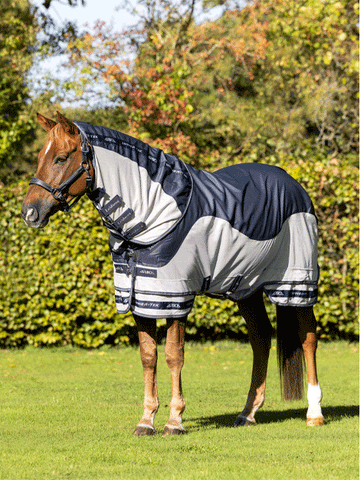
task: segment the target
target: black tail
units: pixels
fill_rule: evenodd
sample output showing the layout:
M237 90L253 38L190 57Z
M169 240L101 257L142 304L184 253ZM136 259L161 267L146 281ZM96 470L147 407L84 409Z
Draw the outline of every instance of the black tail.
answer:
M304 386L303 374L304 370L304 356L302 346L299 337L299 326L295 307L277 307L277 353L280 376L282 396L284 400L295 400L303 398Z

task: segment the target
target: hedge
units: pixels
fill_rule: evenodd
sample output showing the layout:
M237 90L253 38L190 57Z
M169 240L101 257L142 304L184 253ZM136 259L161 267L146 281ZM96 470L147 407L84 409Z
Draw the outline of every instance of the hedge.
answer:
M112 264L108 249L108 234L90 201L84 197L69 218L60 212L53 217L44 230L29 229L20 218L20 208L29 181L22 179L11 185L0 187L0 202L2 206L0 240L2 248L0 285L1 297L0 320L0 348L19 347L27 345L44 346L68 344L91 348L107 344L127 344L136 342L136 331L131 314L121 316L116 313L113 289ZM319 303L315 306L320 338L325 339L345 338L356 339L358 335L357 307L358 297L358 169L333 158L307 158L306 154L291 159L279 154L268 161L282 166L305 187L314 201L320 228L319 261L321 270ZM188 319L187 337L196 341L219 338L246 338L247 331L245 323L233 302L216 300L201 296L196 299L194 308ZM271 321L275 327L274 307L268 304ZM165 321L159 321L160 332L164 332Z

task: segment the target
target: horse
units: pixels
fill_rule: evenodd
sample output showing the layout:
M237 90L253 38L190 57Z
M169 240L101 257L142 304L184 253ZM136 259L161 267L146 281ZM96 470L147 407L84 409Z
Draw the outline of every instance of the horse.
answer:
M143 414L133 433L138 436L155 434L154 419L159 407L156 376L157 370L156 318L165 318L167 324L165 358L171 374L170 416L161 435L175 435L185 433L181 418L185 408L181 377L183 366L186 322L196 295L230 299L236 302L246 323L253 354L252 376L245 406L234 422L234 426L254 425L256 412L264 403L268 361L273 330L264 305L263 292L276 305L277 323L277 350L283 400L302 399L304 389L303 368L307 367L307 391L308 407L305 421L308 426L319 426L324 423L321 408L322 391L318 380L316 364L316 321L313 309L318 297L317 222L312 203L302 186L281 168L258 163L233 165L212 173L192 167L178 158L115 130L70 120L57 111L57 122L37 113L37 120L48 133L46 142L38 156L38 166L22 204L21 215L27 225L36 228L44 228L52 215L59 211L69 213L83 195L87 194L110 232L109 243L114 269L115 301L119 313L132 312L137 327L144 378Z

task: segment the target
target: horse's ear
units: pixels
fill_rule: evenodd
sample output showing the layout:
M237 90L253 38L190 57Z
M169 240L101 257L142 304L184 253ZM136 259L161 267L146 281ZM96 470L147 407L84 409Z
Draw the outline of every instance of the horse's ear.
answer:
M63 115L61 113L57 111L58 120L59 122L62 126L64 128L65 132L71 135L74 135L78 133L78 129L74 123L69 120Z
M57 122L53 120L49 119L38 113L37 114L37 119L41 126L47 131L49 131L56 126Z

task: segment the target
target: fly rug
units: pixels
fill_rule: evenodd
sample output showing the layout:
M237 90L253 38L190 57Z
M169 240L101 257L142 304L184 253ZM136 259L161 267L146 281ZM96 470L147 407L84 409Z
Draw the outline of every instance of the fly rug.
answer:
M181 371L184 361L184 340L186 319L192 308L196 294L236 301L247 325L254 358L251 383L246 405L235 421L235 426L255 424L255 414L264 402L266 376L272 330L263 302L263 291L276 306L279 367L282 380L282 391L285 399L301 398L303 392L302 365L304 356L307 364L308 398L307 425L322 425L321 391L316 372L316 322L313 310L318 295L317 234L317 221L311 200L301 185L280 168L263 164L242 164L230 166L211 173L194 168L176 157L117 131L80 122L71 122L58 112L58 122L38 115L38 120L49 133L45 146L40 152L36 177L32 179L22 207L22 215L27 225L38 228L46 225L50 216L59 210L69 211L85 192L90 198L110 233L109 244L113 262L116 306L121 315L131 310L137 323L145 384L144 411L134 435L150 435L155 432L154 418L159 406L156 381L157 348L156 343L156 318L167 318L166 361L170 369L172 389L169 420L162 435L183 433L182 416L185 406L181 383Z

